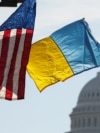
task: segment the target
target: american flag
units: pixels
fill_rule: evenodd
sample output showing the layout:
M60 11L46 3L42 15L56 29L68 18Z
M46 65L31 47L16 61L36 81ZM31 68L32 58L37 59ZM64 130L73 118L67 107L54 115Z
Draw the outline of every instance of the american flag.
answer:
M21 6L0 26L0 98L6 99L9 100L20 99L24 99L25 87L25 82L26 68L28 61L30 50L32 38L34 28L36 9L36 4L34 0L25 0Z

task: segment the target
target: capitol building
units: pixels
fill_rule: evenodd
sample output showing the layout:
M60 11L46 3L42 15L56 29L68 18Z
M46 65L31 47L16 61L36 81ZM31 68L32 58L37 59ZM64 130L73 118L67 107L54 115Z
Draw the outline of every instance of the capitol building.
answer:
M71 122L71 131L65 133L100 133L100 73L98 72L96 77L88 82L82 89L79 95L76 107L74 108L73 109L72 113L70 114Z

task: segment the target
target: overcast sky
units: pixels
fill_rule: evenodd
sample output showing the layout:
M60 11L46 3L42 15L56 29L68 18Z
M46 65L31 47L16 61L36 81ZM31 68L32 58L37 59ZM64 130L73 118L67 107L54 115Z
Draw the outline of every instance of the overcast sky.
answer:
M31 78L27 75L26 78L26 85L25 100L15 101L0 100L0 132L3 133L63 133L70 130L70 119L69 115L71 114L72 110L76 105L77 103L77 99L80 92L84 85L90 80L96 76L97 72L99 72L100 68L97 68L84 72L67 80L64 82L60 82L55 84L48 87L41 93L39 92ZM33 42L34 42L44 37L48 36L53 32L58 29L70 23L80 19L83 18L87 21L94 36L96 40L100 42L100 1L96 0L42 0L37 0L37 11L35 25L35 29L33 38ZM15 8L0 7L0 23L2 24L9 16L11 14L17 9Z

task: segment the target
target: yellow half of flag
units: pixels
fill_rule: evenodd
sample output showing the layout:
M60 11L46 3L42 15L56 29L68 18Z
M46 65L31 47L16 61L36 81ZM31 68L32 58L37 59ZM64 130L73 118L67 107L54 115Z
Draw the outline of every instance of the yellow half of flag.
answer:
M38 86L39 91L41 91L46 87L59 81L63 81L67 78L71 77L73 74L73 73L69 65L66 61L66 60L60 50L55 43L50 37L47 37L37 42L32 45L30 53L29 60L27 67L27 70L29 74L36 84L37 88Z

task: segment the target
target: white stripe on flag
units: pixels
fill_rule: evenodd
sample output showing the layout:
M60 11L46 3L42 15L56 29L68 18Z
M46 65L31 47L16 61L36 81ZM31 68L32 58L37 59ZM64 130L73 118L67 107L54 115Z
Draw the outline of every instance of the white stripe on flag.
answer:
M7 82L8 78L9 68L10 70L11 61L14 49L16 36L16 29L12 30L11 29L10 37L8 50L6 62L6 68L5 66L4 76L2 84L3 87L6 87Z
M1 56L2 43L4 32L5 31L1 31L0 34L0 58Z
M20 72L21 64L22 56L24 48L24 44L26 32L26 29L22 29L22 33L19 44L18 50L17 54L18 52L17 56L15 66L13 80L13 90L14 88L13 93L12 99L17 99L17 96L19 84L19 75L18 75Z
M4 100L6 93L6 88L4 87L3 86L0 90L0 98L3 98Z

